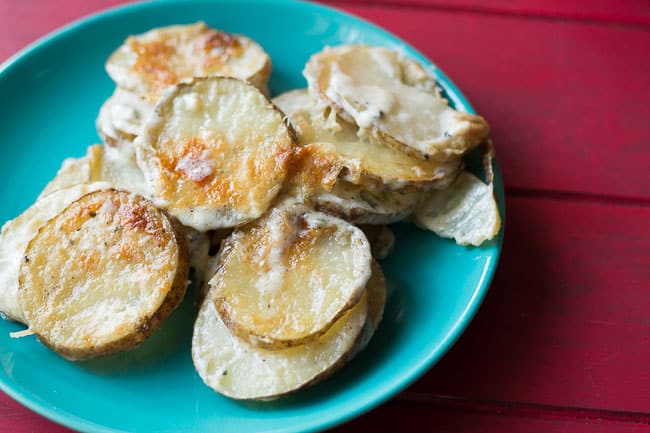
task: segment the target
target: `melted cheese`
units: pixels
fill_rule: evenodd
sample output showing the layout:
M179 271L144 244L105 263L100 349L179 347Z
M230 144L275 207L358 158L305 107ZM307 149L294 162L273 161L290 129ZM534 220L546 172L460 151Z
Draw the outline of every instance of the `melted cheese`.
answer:
M143 34L129 37L111 56L106 65L107 72L119 86L153 102L157 101L166 88L177 84L190 81L194 77L223 76L233 77L249 81L261 90L265 91L271 68L270 58L258 44L246 37L219 31L209 28L203 22L191 25L162 27L154 29Z
M357 303L370 274L370 248L367 240L359 229L339 219L298 206L287 209L274 209L264 218L234 233L224 248L220 269L211 282L215 290L215 301L219 312L227 325L240 337L263 347L281 347L300 344L325 332L343 313Z
M428 76L422 67L413 61L402 57L398 52L384 48L359 45L352 45L326 49L313 56L308 63L304 72L314 96L324 99L335 106L344 116L359 126L361 135L372 135L398 148L405 147L405 151L423 159L433 158L440 160L456 159L465 152L474 147L487 136L488 126L482 118L458 112L450 107L435 89L434 79Z
M368 184L376 187L378 180L384 188L399 189L411 184L416 184L430 186L434 183L444 183L461 168L461 160L455 160L443 163L417 159L375 140L359 137L359 128L352 124L332 116L332 111L328 116L306 90L294 90L276 97L273 102L288 115L298 134L299 145L312 145L320 150L320 154L333 156L333 161L346 169L340 174L346 181L358 184Z
M144 134L135 141L138 166L142 168L156 203L177 217L183 224L201 231L238 225L262 215L280 190L287 173L287 164L293 145L293 137L280 112L254 87L244 82L229 78L205 78L178 86L166 93L146 125Z

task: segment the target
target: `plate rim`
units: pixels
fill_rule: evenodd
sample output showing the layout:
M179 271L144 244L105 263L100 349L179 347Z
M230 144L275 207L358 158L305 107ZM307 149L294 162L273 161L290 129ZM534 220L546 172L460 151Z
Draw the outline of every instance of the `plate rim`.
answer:
M380 387L374 387L373 391L361 399L357 399L353 407L344 413L329 417L322 422L311 423L300 430L292 429L285 429L281 431L301 431L308 432L324 430L339 425L370 411L387 401L416 381L439 361L459 339L472 321L483 302L491 285L502 253L506 222L505 205L505 195L502 175L496 155L493 160L495 179L494 190L501 217L501 230L493 242L495 249L485 265L480 279L471 297L447 334L426 357L422 358L408 370L392 378ZM0 79L19 63L42 50L47 50L48 45L68 34L92 25L95 21L116 15L127 14L131 11L153 7L157 4L208 3L227 2L244 6L263 3L277 5L297 5L304 8L320 10L332 14L341 15L371 29L387 39L404 45L421 60L432 67L439 83L454 101L469 113L476 114L472 104L451 79L432 61L414 46L399 36L364 18L333 6L301 0L175 0L171 2L167 0L144 0L103 8L73 20L47 33L20 49L0 64ZM95 423L76 414L60 410L49 403L40 400L38 395L18 389L0 377L0 390L19 403L38 414L58 424L75 430L108 433L120 433L125 431Z

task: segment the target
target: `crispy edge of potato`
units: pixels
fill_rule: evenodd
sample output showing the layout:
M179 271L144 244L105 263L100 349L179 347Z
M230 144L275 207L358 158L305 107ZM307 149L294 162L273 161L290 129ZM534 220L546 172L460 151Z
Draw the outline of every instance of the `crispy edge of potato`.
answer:
M188 285L189 267L189 249L182 225L175 219L162 210L157 209L148 199L138 196L150 206L157 210L164 219L167 227L173 235L177 246L178 258L175 276L169 291L163 301L154 312L140 318L139 322L133 327L134 332L128 334L123 337L100 346L90 346L86 348L71 348L58 344L43 337L37 332L31 329L42 344L69 360L75 361L110 355L136 348L160 327L163 322L180 304L185 294ZM39 229L39 233L30 241L26 249L26 254L38 240L39 235L57 220L58 215L51 219ZM114 189L106 189L87 193L64 209L62 213L75 203L85 197L107 191L119 191ZM20 269L19 282L19 291L26 290L24 287L23 264ZM20 299L21 307L24 302ZM136 195L136 194L120 191L129 194Z
M456 112L459 120L469 122L464 130L447 141L447 147L433 146L426 152L413 147L395 137L385 130L378 126L373 122L367 131L369 137L417 159L444 162L459 158L480 144L489 135L490 129L486 120L481 116L459 111L454 108L450 107ZM324 50L312 55L304 67L303 74L307 80L309 92L327 105L333 108L342 119L351 123L356 124L354 117L340 104L330 98L327 94L327 88L323 88L318 75L323 74L325 69L329 69L322 60L317 57L328 53ZM402 61L402 69L416 68L425 71L424 67L419 62L405 57ZM367 48L375 48L371 46L351 44L325 49L331 51L339 51L356 47ZM433 83L437 82L434 77L430 77ZM421 91L426 91L424 86Z
M158 40L174 32L198 30L204 34L211 31L237 39L245 44L250 51L259 50L260 58L263 58L263 62L259 68L251 72L245 77L228 76L246 81L258 88L267 98L270 94L268 83L272 70L272 61L268 52L255 40L243 34L233 33L211 27L201 20L190 24L182 24L154 27L142 33L131 35L124 40L121 45L112 52L105 63L105 69L110 78L120 87L152 102L156 102L165 92L170 87L186 81L191 77L182 76L175 82L165 86L161 86L133 71L133 65L129 66L123 63L123 58L135 55L129 44L133 41L146 42L155 42L155 40L146 40L155 34ZM194 70L193 77L206 76L202 72ZM219 76L225 76L223 72L206 75L210 77ZM178 46L173 47L178 51ZM242 57L237 57L238 61Z

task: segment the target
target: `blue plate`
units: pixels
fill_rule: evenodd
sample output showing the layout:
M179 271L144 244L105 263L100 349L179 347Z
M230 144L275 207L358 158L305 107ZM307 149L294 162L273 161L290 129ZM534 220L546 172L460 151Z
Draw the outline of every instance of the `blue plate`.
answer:
M367 350L325 382L278 401L263 403L241 403L218 395L205 386L193 369L190 354L190 338L195 309L189 298L160 331L137 350L105 359L79 363L66 362L32 338L10 339L8 333L22 328L17 324L0 320L0 388L19 402L53 420L77 430L101 432L193 432L312 431L330 427L367 411L394 395L423 374L450 348L470 321L484 297L496 266L503 235L479 248L461 247L405 224L395 226L397 241L393 255L383 263L392 291L383 322ZM106 57L130 34L145 32L152 27L203 20L213 27L248 35L259 42L271 55L274 67L271 84L273 94L307 85L300 72L309 56L329 44L364 43L404 48L405 52L428 64L425 58L398 38L358 18L318 5L280 1L171 1L137 4L105 12L77 22L41 40L0 67L0 111L2 115L2 141L0 145L0 172L5 176L0 194L0 222L13 218L29 206L66 157L83 155L87 146L98 141L93 124L99 108L115 87L104 71ZM443 73L434 68L442 86L457 109L473 112L469 102ZM503 215L503 192L498 168L496 190Z

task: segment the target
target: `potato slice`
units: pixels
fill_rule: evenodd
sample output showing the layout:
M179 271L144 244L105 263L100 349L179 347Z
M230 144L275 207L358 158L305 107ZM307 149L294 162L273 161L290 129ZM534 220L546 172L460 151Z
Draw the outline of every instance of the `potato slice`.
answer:
M30 328L43 343L68 359L82 359L112 354L135 347L156 330L181 301L188 283L188 247L180 226L147 200L137 195L117 190L89 192L46 223L29 243L20 269L18 299Z
M308 83L310 93L332 107L345 119L358 125L362 132L416 158L443 161L455 160L478 145L489 133L489 126L482 117L459 112L449 107L447 101L439 95L434 78L416 61L403 57L399 52L385 48L360 45L347 45L326 49L312 56L303 71Z
M97 145L89 146L87 155L89 162L89 178L90 182L99 182L97 181L109 182L114 188L146 196L150 195L149 187L140 168L135 159L135 155L128 150L107 146Z
M96 121L96 127L98 134L108 146L117 147L125 147L133 149L132 143L136 136L140 135L142 127L145 122L151 114L154 107L153 103L133 93L118 87L110 98L107 99L100 109L98 117Z
M430 230L442 237L455 239L457 244L478 246L485 241L494 238L500 230L501 222L498 207L493 192L493 185L484 183L470 172L463 172L451 186L445 189L431 191L425 194L414 215L414 222L422 228Z
M287 92L273 99L274 103L288 116L298 135L298 145L312 144L323 153L333 153L333 158L342 168L341 177L350 183L382 187L394 190L403 188L408 185L431 185L436 182L442 182L461 168L462 162L458 159L443 163L432 161L425 161L415 158L377 141L359 137L359 128L355 125L337 118L334 112L327 114L308 93L306 89Z
M219 76L227 76L246 80L264 92L271 72L271 60L265 51L254 41L244 36L227 33L209 28L205 23L200 22L192 25L179 25L157 28L136 36L129 37L109 58L106 67L108 73L118 86L155 103L166 88L196 77Z
M66 158L63 162L55 177L50 181L39 195L37 199L38 200L56 191L77 185L86 183L90 183L90 157L86 155L80 158Z
M18 300L18 279L20 266L24 259L25 251L29 243L38 233L40 228L49 220L54 217L70 204L89 192L109 188L111 184L105 183L95 183L91 184L82 184L57 190L41 198L16 218L7 222L3 225L0 237L0 312L10 319L26 324L26 319Z
M219 393L235 399L268 399L278 397L313 384L329 376L344 364L352 354L366 321L368 308L367 298L364 294L357 304L331 326L325 334L314 340L302 345L276 350L267 350L251 344L235 336L223 322L215 307L214 302L210 302L212 290L202 306L194 326L192 345L192 358L196 369L205 384Z
M315 207L319 210L334 214L354 224L389 224L404 219L413 212L421 195L419 190L407 189L395 191L367 189L339 179L330 191L321 191L313 194L310 198Z
M262 215L278 193L287 174L288 162L293 144L293 132L283 119L283 115L254 87L240 80L222 77L197 79L189 84L182 84L169 91L158 103L154 113L146 125L144 134L135 140L137 160L152 190L156 204L166 209L184 224L200 231L239 225Z
M209 283L214 289L214 302L223 321L236 335L259 347L274 349L298 345L325 333L333 323L358 302L371 272L371 257L369 244L362 231L342 220L299 206L280 209L275 208L265 217L233 233L221 250L219 270Z

